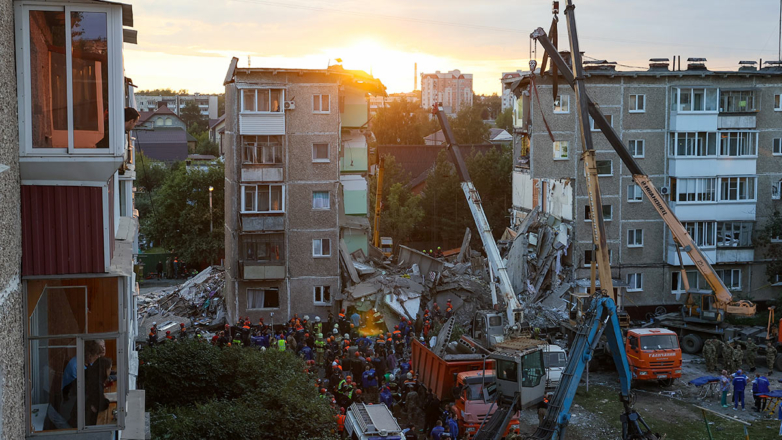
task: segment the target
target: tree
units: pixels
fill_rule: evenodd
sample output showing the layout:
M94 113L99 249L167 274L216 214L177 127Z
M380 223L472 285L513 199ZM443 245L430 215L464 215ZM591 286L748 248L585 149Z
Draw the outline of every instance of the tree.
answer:
M391 186L388 196L388 202L381 217L381 226L382 230L387 231L396 244L409 240L419 221L423 219L424 215L424 211L421 205L421 197L418 195L414 195L410 189L400 183L396 183Z
M495 120L495 126L504 130L508 132L508 133L512 133L513 129L513 108L507 108L500 113Z
M146 392L146 402L151 411L153 438L190 440L201 439L231 440L248 438L333 439L336 426L334 415L325 399L319 398L317 388L304 371L304 361L290 353L273 350L262 351L238 347L222 349L212 345L191 340L160 345L142 350L140 356L139 378Z
M149 239L174 251L178 257L189 264L209 263L218 260L224 247L224 164L217 160L214 165L209 167L207 171L197 168L189 168L180 162L153 195L151 212L141 218L141 232ZM209 208L209 186L214 188L212 193L213 205L211 214ZM214 227L210 232L210 219Z
M195 137L196 135L207 130L207 119L201 113L200 109L194 100L187 100L179 115L188 128L188 132Z
M764 256L767 261L766 266L766 272L769 282L773 283L778 282L777 278L782 276L782 242L779 241L782 236L782 215L779 210L775 210L758 235L757 244L765 248Z
M225 112L225 95L226 94L222 93L217 95L218 99L218 107L217 112L218 118L226 113Z
M420 224L418 238L422 241L431 241L441 243L447 246L461 241L466 226L472 226L472 217L453 164L448 160L448 156L445 150L441 150L438 154L434 168L428 176L423 194L422 205L425 212L425 219Z
M383 209L387 207L389 202L389 196L392 186L397 183L406 184L410 179L409 173L406 173L396 162L394 156L386 155L384 161L384 170L383 189L381 205ZM376 195L377 189L377 172L371 178L369 184L370 216L370 224L374 227ZM382 218L384 214L381 211L381 233L385 235Z
M502 101L500 96L495 93L491 95L474 95L473 105L487 110L485 114L484 120L496 119L501 112Z
M457 116L450 120L451 126L457 143L462 145L473 144L480 144L486 142L488 136L489 130L488 126L484 123L481 114L482 108L478 106L464 108L458 112Z
M181 89L177 91L173 90L169 88L161 89L144 90L135 92L135 95L154 96L168 96L185 95L189 94L187 89Z
M193 136L197 139L195 150L196 154L219 156L219 147L217 143L211 141L209 137L209 133L205 131Z
M483 154L477 153L469 155L466 159L468 170L472 180L481 197L483 208L495 238L499 238L509 224L508 211L512 204L512 172L513 166L511 146L496 146Z
M389 106L378 110L371 123L371 129L379 145L422 145L424 136L429 134L426 129L430 127L427 113L417 105L404 99L390 102Z

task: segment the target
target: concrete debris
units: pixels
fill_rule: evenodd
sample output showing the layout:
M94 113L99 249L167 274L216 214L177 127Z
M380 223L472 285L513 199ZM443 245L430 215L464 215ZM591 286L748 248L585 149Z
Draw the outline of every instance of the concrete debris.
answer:
M223 293L225 282L225 273L223 267L211 266L180 285L158 291L146 293L138 296L138 317L144 328L139 334L144 336L147 329L147 322L158 322L158 330L162 330L161 324L171 321L178 327L179 322L184 322L187 327L198 326L209 328L223 326L226 321L226 308Z

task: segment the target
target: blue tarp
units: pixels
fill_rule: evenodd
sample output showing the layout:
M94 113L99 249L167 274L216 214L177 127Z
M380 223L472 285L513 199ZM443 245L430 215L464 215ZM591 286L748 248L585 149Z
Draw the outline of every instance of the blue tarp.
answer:
M718 382L720 381L720 377L714 376L703 376L692 380L687 383L693 385L697 386L701 386L714 382Z
M761 396L772 398L782 398L782 390L774 390L762 395Z

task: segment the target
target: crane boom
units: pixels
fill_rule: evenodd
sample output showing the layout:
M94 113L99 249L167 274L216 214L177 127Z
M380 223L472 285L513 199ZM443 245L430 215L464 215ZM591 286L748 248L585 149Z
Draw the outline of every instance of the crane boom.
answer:
M380 219L382 207L382 203L384 171L384 167L385 157L380 157L377 175L377 184L376 193L375 212L373 234L373 245L378 248L381 248L380 233L379 229L380 223Z
M472 182L466 165L447 118L440 103L436 103L433 108L433 113L438 119L446 141L446 147L450 158L455 166L461 182L461 186L464 193L490 264L493 275L497 277L500 293L506 303L506 313L508 320L508 325L512 326L523 321L523 314L520 303L512 287L506 266L499 252L483 208L480 196ZM495 296L492 298L494 307L498 306Z
M756 308L754 304L748 301L734 302L731 293L722 281L686 229L675 215L649 178L622 143L621 139L595 103L585 94L589 114L594 121L596 127L600 129L627 168L631 172L633 180L642 190L653 206L671 231L674 241L689 255L693 263L709 285L714 293L717 308L723 309L728 313L747 315L754 315ZM551 42L542 28L537 28L530 36L539 42L553 62L566 82L575 89L575 78L570 68ZM573 54L579 54L576 49Z

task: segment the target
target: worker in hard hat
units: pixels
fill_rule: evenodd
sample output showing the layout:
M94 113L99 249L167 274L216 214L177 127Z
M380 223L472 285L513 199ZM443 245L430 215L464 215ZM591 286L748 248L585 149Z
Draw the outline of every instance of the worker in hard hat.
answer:
M319 316L315 316L314 321L312 325L311 331L312 333L318 335L316 334L322 333L323 325Z

